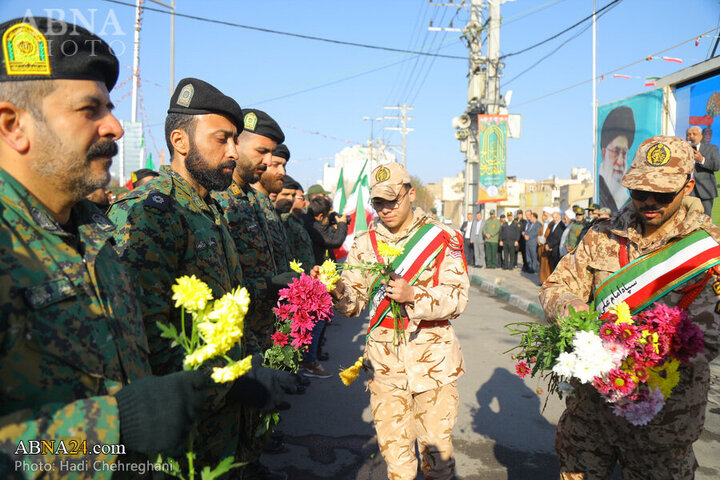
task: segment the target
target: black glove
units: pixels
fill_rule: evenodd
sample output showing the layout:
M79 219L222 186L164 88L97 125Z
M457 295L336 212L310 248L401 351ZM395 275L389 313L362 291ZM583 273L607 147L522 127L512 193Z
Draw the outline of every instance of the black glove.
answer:
M200 409L207 397L207 387L211 384L210 377L199 371L185 371L163 376L150 376L139 379L124 387L115 395L118 405L121 441L130 450L151 455L176 452L180 450L198 415Z
M228 395L228 401L252 406L263 409L270 409L279 401L283 393L297 393L297 384L292 373L262 366L263 360L263 355L259 353L252 356L252 368L245 374L235 381Z
M280 289L287 288L294 278L300 278L300 273L293 271L289 271L276 275L272 277L270 283L274 287L278 290Z

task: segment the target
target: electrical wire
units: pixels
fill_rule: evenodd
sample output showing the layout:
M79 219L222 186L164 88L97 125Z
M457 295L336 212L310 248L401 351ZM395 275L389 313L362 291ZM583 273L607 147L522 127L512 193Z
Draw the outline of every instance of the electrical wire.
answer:
M544 4L537 6L513 16L502 20L502 26L508 25L525 17L539 12L565 0L550 0Z
M428 52L408 50L346 41L325 38L270 29L246 25L220 20L175 12L174 15L178 17L222 25L291 37L312 40L341 45L371 49L411 54L424 56L466 60L466 56L432 54ZM136 8L136 5L118 0L101 0L105 2ZM170 15L170 11L142 5L141 9L147 10Z
M697 37L709 34L715 31L720 30L720 26L699 35L694 36L687 40L658 52L642 58L638 60L622 66L601 74L597 76L577 83L549 93L514 105L514 108L536 102L564 92L593 81L595 79L601 78L625 69L648 60L648 56L655 57L667 52L685 44L694 41Z

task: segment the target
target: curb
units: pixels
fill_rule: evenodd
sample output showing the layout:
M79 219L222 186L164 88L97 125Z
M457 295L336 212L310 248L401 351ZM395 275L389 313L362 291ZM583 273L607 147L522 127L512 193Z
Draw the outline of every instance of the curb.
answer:
M470 275L470 282L485 292L497 297L544 322L545 317L544 312L539 303L531 301L516 294L512 293L508 290L488 281L477 275Z

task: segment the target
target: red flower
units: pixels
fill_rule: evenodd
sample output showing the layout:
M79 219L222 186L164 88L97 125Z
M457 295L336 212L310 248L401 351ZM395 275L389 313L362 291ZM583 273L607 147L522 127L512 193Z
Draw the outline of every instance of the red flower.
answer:
M521 378L523 378L528 375L531 371L530 367L526 361L521 361L515 366L516 374Z
M621 326L610 322L606 322L600 329L600 337L606 341L610 341L615 340L620 333L622 328Z
M617 368L613 368L608 374L608 382L613 390L623 397L632 393L636 385L632 377L627 373Z
M293 339L291 344L296 350L301 348L305 345L310 345L312 342L312 337L311 332L299 332L294 334L293 335Z
M271 337L273 340L275 345L277 345L281 347L287 345L288 341L288 336L280 331L278 329Z

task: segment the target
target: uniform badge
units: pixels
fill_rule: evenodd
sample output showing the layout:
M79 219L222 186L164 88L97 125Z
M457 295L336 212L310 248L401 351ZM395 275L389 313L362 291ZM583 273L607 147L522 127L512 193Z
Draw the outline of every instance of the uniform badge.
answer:
M379 183L382 182L389 180L391 173L389 169L387 167L383 166L384 167L379 168L375 175L375 181Z
M182 89L180 93L176 102L179 105L184 107L189 108L192 98L194 94L194 88L192 84L186 84Z
M47 40L43 34L29 23L19 23L7 29L2 38L3 50L7 75L37 75L50 76L51 73Z
M232 184L231 184L230 188L232 192L232 193L236 194L236 195L241 193L241 189L234 183Z
M133 184L137 182L137 176L135 172L132 172L131 175L131 181Z
M258 120L256 115L253 111L244 116L244 129L251 131L255 131L256 125L257 127L257 122Z
M646 154L646 163L652 166L657 167L663 166L667 164L671 157L671 152L669 147L661 143L658 143L649 149Z
M36 224L42 228L51 232L55 232L58 231L58 227L50 218L46 213L42 211L35 207L31 207L30 213L34 220Z
M96 213L92 214L91 218L97 225L100 229L107 231L114 229L114 225L110 222L108 218L101 214Z
M151 207L161 211L166 211L168 207L170 198L166 195L156 191L152 191L146 198L143 202L145 206Z
M712 287L716 295L720 295L720 281L715 281L717 282L713 283Z

